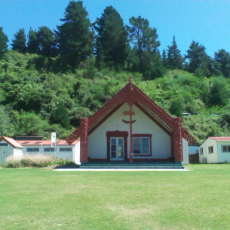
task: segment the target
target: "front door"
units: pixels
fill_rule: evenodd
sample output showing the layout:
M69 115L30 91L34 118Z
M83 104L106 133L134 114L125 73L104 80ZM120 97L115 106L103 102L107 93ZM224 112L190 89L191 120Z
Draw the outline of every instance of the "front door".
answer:
M110 137L110 160L124 160L124 138L122 137Z

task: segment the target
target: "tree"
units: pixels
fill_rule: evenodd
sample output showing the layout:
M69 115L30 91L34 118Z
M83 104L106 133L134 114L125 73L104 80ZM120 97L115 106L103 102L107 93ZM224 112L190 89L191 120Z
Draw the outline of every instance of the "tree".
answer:
M183 59L180 53L180 51L177 47L176 40L175 42L175 38L173 35L173 41L171 46L168 46L167 55L167 67L171 69L182 69L182 64L184 60Z
M214 67L215 71L218 75L222 74L224 77L229 78L230 78L230 56L229 52L228 52L223 49L222 49L217 52L215 52L214 57L214 63L215 61Z
M38 46L39 50L38 53L47 57L55 56L57 52L56 45L55 37L53 32L47 27L45 26L41 26L43 27L40 27L36 35L38 42Z
M19 29L19 31L18 32L14 34L14 39L11 41L14 42L10 45L12 45L12 50L19 51L17 52L25 53L26 51L26 37L25 30L23 29Z
M29 32L28 37L27 49L29 53L38 53L39 47L39 42L37 36L37 32L31 28L30 28Z
M0 57L1 59L3 55L8 49L8 44L7 46L8 39L7 35L3 32L3 27L0 27Z
M19 120L19 124L17 128L18 128L17 135L25 135L32 136L39 135L43 136L45 133L45 131L48 127L48 122L42 119L34 113L32 112L24 113L26 112L24 112L20 115Z
M120 16L118 12L111 6L105 8L104 12L101 17L96 22L94 27L97 32L95 52L96 56L96 65L100 68L104 66L117 69L124 67L125 62L127 57L127 33L124 26L123 21Z
M6 135L4 136L6 136L11 134L10 130L11 131L13 127L12 126L12 121L11 121L9 113L5 107L1 105L0 108L0 136Z
M135 65L133 66L139 66L137 70L143 73L145 73L144 76L145 79L152 79L156 77L162 76L163 72L163 68L158 48L160 46L160 42L157 40L158 36L155 28L151 28L147 19L144 19L139 16L138 18L133 17L129 19L131 26L127 26L127 29L129 33L129 39L138 58L138 62L133 64ZM158 71L154 70L158 69Z
M52 121L55 123L59 123L64 128L68 128L70 123L70 120L68 112L63 103L60 103L58 106L58 108L52 112L51 117Z
M211 106L215 105L220 106L224 106L228 104L229 100L229 91L227 89L227 85L225 81L223 81L223 78L218 79L214 78L213 81L212 88L211 86L209 97L209 105Z
M186 70L199 76L205 76L209 77L212 75L213 71L213 63L211 58L207 55L205 51L205 47L199 44L198 42L192 41L191 45L190 46L188 51L187 49L187 54L185 58L188 60L188 64L186 68Z
M78 67L79 63L85 60L92 54L93 50L93 33L90 27L91 25L89 19L87 18L88 14L86 10L83 6L83 2L81 1L76 2L70 1L66 9L64 18L60 20L64 22L61 26L57 26L57 30L56 32L59 51L60 57L63 64L69 65L73 67Z

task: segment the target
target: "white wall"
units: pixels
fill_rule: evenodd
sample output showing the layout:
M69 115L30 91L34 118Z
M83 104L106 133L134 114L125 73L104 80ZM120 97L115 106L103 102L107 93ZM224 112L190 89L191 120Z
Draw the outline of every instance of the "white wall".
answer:
M75 145L74 150L74 162L79 165L80 163L80 141Z
M188 143L183 137L182 140L182 144L183 158L182 164L189 164L189 156L188 151L189 153L188 148Z
M74 146L70 145L66 145L62 146L60 145L56 146L56 151L51 152L47 151L48 152L44 151L44 148L49 148L50 146L51 145L44 146L46 145L39 146L34 145L30 146L24 146L24 154L44 154L55 157L65 159L72 161L76 161L75 160L74 158L75 154ZM38 151L34 152L29 152L28 153L27 148L38 148ZM60 151L60 148L71 148L71 151Z
M8 146L0 146L0 165L5 163L6 158L11 155L12 155L17 158L18 158L22 157L23 153L23 150L19 148L15 148L10 145L9 143L4 140L3 140L1 141L0 142L1 143L8 144Z
M199 161L200 163L204 163L203 158L206 158L208 164L209 163L216 163L217 161L217 150L216 141L212 139L209 139L209 138L199 147ZM213 153L208 153L208 147L210 147L213 146ZM201 151L200 149L203 148L203 155L201 155Z
M129 124L125 124L121 119L129 120L129 116L123 115L123 111L129 111L129 106L127 103L123 105L116 111L105 121L95 130L88 136L88 156L92 158L107 158L107 142L106 131L117 131L115 130L123 131L127 131L129 134ZM136 113L132 117L132 119L137 121L132 125L132 134L152 134L152 158L167 158L171 156L171 147L170 136L166 133L147 116L134 105L132 110ZM129 158L129 135L127 141L128 148L126 153L128 154L127 158ZM137 156L133 158L138 158Z
M217 163L219 163L230 162L230 153L228 152L222 152L222 145L230 145L230 141L217 141Z

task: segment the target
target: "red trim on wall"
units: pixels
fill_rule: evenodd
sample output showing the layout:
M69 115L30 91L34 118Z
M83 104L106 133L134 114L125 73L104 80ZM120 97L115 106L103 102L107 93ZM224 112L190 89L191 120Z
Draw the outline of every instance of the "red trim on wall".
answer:
M124 139L124 160L127 161L127 142L128 132L126 131L121 131L115 130L117 131L108 131L106 132L107 142L107 161L110 161L110 137L123 137Z
M118 109L123 105L121 104L119 104L113 109L100 121L91 129L88 131L88 135L89 135L96 129L106 120Z
M134 134L131 136L136 137L152 137L152 134Z
M135 104L138 109L139 109L153 121L162 129L169 135L172 134L161 124L153 117L146 111L140 106L136 103Z
M150 154L145 155L141 154L134 154L133 152L133 156L152 156L152 134L132 134L132 137L149 137L150 141ZM138 159L137 157L136 159Z

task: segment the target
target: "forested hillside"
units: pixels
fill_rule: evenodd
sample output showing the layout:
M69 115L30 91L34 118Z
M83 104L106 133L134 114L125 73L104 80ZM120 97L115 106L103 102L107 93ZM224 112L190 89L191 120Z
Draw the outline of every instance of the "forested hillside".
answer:
M42 26L35 30L31 28L27 36L23 28L16 32L10 48L7 46L8 38L1 26L0 29L0 135L14 136L19 135L41 135L48 139L51 131L56 131L59 138L65 138L79 123L79 118L89 116L124 86L131 75L135 84L162 108L173 116L182 116L183 111L193 115L182 117L184 127L193 134L199 144L209 136L228 136L230 132L230 103L229 99L230 91L230 54L226 51L221 49L214 53L214 57L210 57L206 54L204 46L193 40L186 53L182 55L178 48L174 36L166 51L160 53L159 48L160 44L156 29L150 27L148 20L141 17L131 17L129 25L124 25L123 21L116 9L111 6L106 7L101 16L94 22L89 21L88 14L81 1L76 2L71 1L65 10L63 18L55 31L51 31L48 27Z

